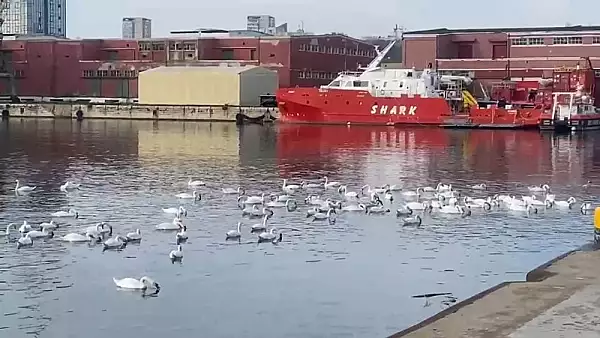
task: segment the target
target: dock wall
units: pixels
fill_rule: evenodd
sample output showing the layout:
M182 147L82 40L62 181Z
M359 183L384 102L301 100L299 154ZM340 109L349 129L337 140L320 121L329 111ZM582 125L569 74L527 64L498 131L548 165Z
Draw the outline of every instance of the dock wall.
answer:
M1 106L2 116L25 118L77 118L79 113L83 119L122 119L145 120L175 120L198 121L236 121L236 116L239 112L250 118L257 118L263 116L269 116L276 119L280 116L277 108L256 107L220 106L184 106L162 105L120 104L87 104L65 103L36 103L34 104L6 104Z

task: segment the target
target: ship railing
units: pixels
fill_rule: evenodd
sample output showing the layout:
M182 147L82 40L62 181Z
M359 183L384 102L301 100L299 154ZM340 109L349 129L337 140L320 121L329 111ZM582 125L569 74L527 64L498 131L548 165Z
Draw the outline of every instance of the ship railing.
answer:
M357 77L363 74L361 73L363 72L351 71L343 71L338 73L338 76L343 75Z

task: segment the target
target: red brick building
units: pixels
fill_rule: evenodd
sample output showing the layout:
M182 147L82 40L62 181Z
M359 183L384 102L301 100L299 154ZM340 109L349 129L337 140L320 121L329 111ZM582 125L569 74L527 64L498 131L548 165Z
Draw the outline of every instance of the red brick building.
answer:
M581 61L581 57L590 57L594 67L600 67L600 26L569 26L563 27L513 28L481 29L435 29L407 32L403 33L403 64L407 67L422 68L433 62L441 71L466 71L478 79L531 78L548 77L552 75L552 69L559 67L574 67Z
M278 70L281 86L316 86L330 82L342 70L356 70L358 66L368 64L375 55L374 47L369 43L339 34L274 37L270 36L169 38L144 40L101 39L95 40L28 39L22 40L4 40L1 50L9 61L8 66L15 74L14 86L18 96L69 97L73 96L94 97L115 97L120 98L137 97L137 74L146 69L163 65L212 65L227 61L260 65ZM0 91L5 95L11 92L8 80L1 79Z

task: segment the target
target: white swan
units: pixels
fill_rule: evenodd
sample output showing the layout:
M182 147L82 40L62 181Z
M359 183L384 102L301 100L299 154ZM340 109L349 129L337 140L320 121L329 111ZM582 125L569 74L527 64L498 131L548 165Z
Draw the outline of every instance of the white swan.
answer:
M60 190L64 192L68 192L72 190L75 190L80 188L80 184L77 184L70 181L65 181L67 182L60 186Z
M23 234L21 238L18 239L17 244L17 249L19 249L22 247L29 247L33 245L33 240L30 236L29 233L27 234Z
M263 217L267 215L271 218L274 214L273 210L263 207L262 209L256 208L251 208L253 209L249 212L243 212L242 215L251 218L256 218Z
M361 212L366 211L366 205L361 203L357 204L352 204L345 206L341 208L342 211L351 212Z
M82 235L80 234L74 233L70 233L58 239L62 240L61 241L73 243L79 243L88 242L101 241L101 237L95 237L91 234Z
M481 184L477 184L468 186L470 189L475 190L487 190L487 188L486 184L482 183Z
M26 221L23 221L23 224L19 227L18 231L21 233L25 233L29 232L33 229L31 225Z
M94 226L90 226L86 228L86 235L91 235L95 237L100 237L105 234L108 234L108 236L112 236L112 232L113 230L111 225L107 225L105 222L102 222L98 223Z
M5 233L0 233L0 237L1 236L9 237L10 235L10 230L12 229L16 230L16 225L15 223L12 223L8 224L4 232Z
M525 211L527 214L537 214L539 210L532 205L528 204L511 203L507 206L510 210L514 211L521 212Z
M122 249L126 247L128 242L126 238L120 235L116 235L115 237L111 238L110 238L103 243L103 251L111 249Z
M281 208L285 207L289 212L294 211L296 210L298 205L296 201L292 199L289 199L284 202L280 201L273 201L266 203L266 206L272 208Z
M380 202L380 203L376 205L372 205L367 207L365 213L368 214L380 214L389 213L390 211L390 209L384 207L383 203Z
M430 208L430 205L426 202L409 202L405 204L404 203L404 208L407 209L413 210L417 210L421 211L422 210L426 210Z
M336 214L336 212L334 208L330 208L326 213L320 212L318 212L312 215L314 221L315 220L332 220L332 214Z
M43 222L38 226L41 228L46 228L50 230L55 230L59 228L59 225L53 220L49 221L51 222Z
M171 221L173 222L164 222L157 225L156 224L156 229L159 230L180 230L183 226L183 225L180 218L176 217Z
M262 231L263 231L268 228L267 224L268 220L270 217L269 215L264 215L262 223L258 223L251 226L251 232Z
M396 215L397 217L408 216L412 215L413 213L413 211L410 207L406 206L402 207L404 208L398 209L397 208Z
M159 284L150 278L145 276L138 280L133 278L129 278L117 279L113 277L113 280L117 287L125 289L139 290L143 290L152 289L160 290Z
M287 179L283 179L282 190L288 193L293 193L298 190L302 188L301 187L300 185L291 184L287 184Z
M238 203L242 202L244 204L263 204L265 201L265 194L263 193L259 196L239 196L238 199Z
M229 230L226 234L226 239L240 239L241 237L241 229L242 223L240 222L238 222L237 226L237 230Z
M325 187L321 184L313 183L308 183L304 181L302 181L300 185L302 189L321 189Z
M275 234L276 228L272 227L269 232L263 232L258 235L258 243L270 241L271 242L275 242L277 238ZM282 239L282 235L280 232L278 241L280 242Z
M323 183L324 188L336 188L341 186L342 185L340 182L334 181L329 181L327 176L325 176L323 177L324 181L324 185Z
M183 206L179 206L177 209L176 207L164 208L162 209L164 213L172 214L182 216L186 216L187 218L187 211Z
M178 250L172 250L169 254L169 258L173 261L178 261L182 260L183 256L182 246L178 244L177 249Z
M414 215L416 216L404 218L402 221L404 226L421 226L422 222L422 218L418 215Z
M200 201L202 198L201 194L196 191L193 191L193 193L180 193L174 196L180 199L192 199L196 201Z
M543 184L539 186L529 186L528 189L531 192L538 192L536 193L546 192L550 191L550 188L548 184Z
M436 191L439 192L445 192L452 191L452 185L450 184L444 184L440 182L436 187Z
M131 232L127 234L125 236L128 242L137 242L141 241L142 237L140 229L136 229L136 231L135 232Z
M190 177L188 182L188 186L192 187L205 186L205 182L198 180L192 180L192 178Z
M25 193L34 191L37 187L36 186L30 187L32 186L20 186L20 181L18 180L16 180L15 192L20 193Z
M574 204L576 203L576 199L574 197L570 197L565 201L552 201L552 205L557 207L560 208L566 208L571 209Z
M71 208L67 211L59 211L49 214L53 217L74 217L76 220L79 216L79 214L75 209Z
M413 191L406 191L402 192L402 195L405 197L409 198L418 197L422 194L423 190L424 189L420 187Z
M31 238L53 238L54 236L54 232L52 231L48 231L48 229L44 228L41 229L43 230L33 230L28 232L27 235Z
M361 193L363 193L363 195L366 188L367 192L367 193L372 194L370 193L382 194L386 192L388 190L387 187L373 187L373 188L369 185L365 185L361 187Z
M245 190L241 187L236 188L238 189L230 188L222 188L223 195L224 194L236 194L243 195L245 194Z
M187 227L184 225L183 225L179 232L176 233L176 240L177 244L187 241L188 237L187 232Z
M351 191L347 191L347 186L345 185L343 185L338 188L338 193L339 193L345 197L347 199L357 199L359 195L357 192Z
M465 207L458 205L446 205L448 206L444 206L438 210L440 213L449 214L459 214L465 216L469 216L471 211L469 206Z

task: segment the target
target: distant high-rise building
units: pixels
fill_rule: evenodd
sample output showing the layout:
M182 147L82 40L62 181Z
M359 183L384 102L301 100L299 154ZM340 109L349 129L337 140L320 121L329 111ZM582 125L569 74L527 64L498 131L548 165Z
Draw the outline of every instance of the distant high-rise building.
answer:
M142 39L151 38L151 19L140 17L127 17L122 19L122 37L125 39Z
M257 31L268 34L276 34L275 17L268 15L253 15L247 17L247 30Z
M8 6L1 16L4 21L2 27L3 33L10 34L30 36L45 36L66 37L66 0L4 0L8 2Z

